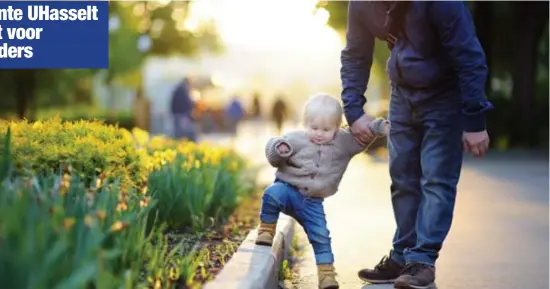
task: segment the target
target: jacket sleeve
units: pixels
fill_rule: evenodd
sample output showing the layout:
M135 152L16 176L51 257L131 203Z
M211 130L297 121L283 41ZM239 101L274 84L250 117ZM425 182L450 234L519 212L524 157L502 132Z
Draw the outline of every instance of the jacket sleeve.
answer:
M341 129L339 132L339 138L340 140L339 145L342 146L343 150L347 152L350 156L353 156L362 152L367 148L366 146L362 146L356 142L354 137L349 128L344 128L346 129Z
M485 112L493 108L492 104L486 99L484 92L488 69L484 52L475 33L475 27L470 13L464 2L460 1L435 1L430 3L429 17L432 19L432 23L436 28L440 40L447 52L458 75L462 99L462 111L465 116L465 131L470 132L476 132L485 130Z
M348 14L346 40L346 46L341 52L341 68L340 73L342 85L342 93L341 95L346 119L349 125L351 125L364 114L363 107L366 102L365 93L369 79L373 59L374 45L374 37L366 26L363 21L365 13L363 13L369 4L367 1L348 1Z
M372 143L379 138L385 137L388 134L390 125L388 121L382 118L378 118L369 123L369 127L375 136L370 140L369 145L363 146L359 145L355 140L355 139L349 128L343 129L340 132L342 141L341 144L350 155L353 156L367 150Z
M290 143L283 137L272 137L267 143L265 149L265 153L268 161L273 167L277 167L281 165L285 160L293 154L294 150ZM288 153L282 154L276 148L281 144L286 144L290 149Z

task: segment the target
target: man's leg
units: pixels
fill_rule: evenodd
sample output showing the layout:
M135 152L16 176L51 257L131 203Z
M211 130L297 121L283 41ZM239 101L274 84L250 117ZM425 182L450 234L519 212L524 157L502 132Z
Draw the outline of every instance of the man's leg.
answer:
M391 258L404 266L406 262L404 253L405 249L414 247L417 239L415 228L416 219L421 199L420 180L421 171L420 164L420 148L422 133L421 129L415 126L411 123L403 123L395 122L392 126L393 133L390 130L389 147L390 161L391 193L392 204L397 227L393 240L393 249L391 253Z
M421 111L420 115L425 131L422 142L421 159L422 175L421 179L422 199L416 221L416 231L417 237L415 246L405 250L405 258L410 270L406 269L403 277L396 281L396 288L428 288L435 279L435 263L439 255L439 252L451 226L455 203L456 189L460 174L463 154L461 117L460 112L460 100L458 96L454 97L443 95ZM402 283L409 286L398 287Z
M389 118L391 124L389 136L390 175L392 180L391 189L392 203L397 227L393 241L393 249L389 257L384 257L374 269L364 269L359 272L359 276L362 280L373 283L386 283L393 282L400 274L405 262L404 249L414 247L416 239L415 228L415 222L420 201L420 152L422 137L422 128L415 118L416 114L410 104L395 88L391 96Z

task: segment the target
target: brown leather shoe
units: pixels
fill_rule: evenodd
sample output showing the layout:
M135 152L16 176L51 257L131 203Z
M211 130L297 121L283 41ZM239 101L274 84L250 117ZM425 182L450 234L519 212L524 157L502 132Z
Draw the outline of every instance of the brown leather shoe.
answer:
M272 246L274 235L275 237L276 231L276 223L270 224L264 223L260 223L258 230L258 235L255 242L256 245L271 246Z
M333 264L319 264L321 265L317 265L318 269L319 288L322 289L338 289L339 285L335 278L336 275L335 270Z
M394 287L398 289L429 289L434 288L435 274L435 268L429 265L418 263L409 264L404 268L401 276L395 280Z

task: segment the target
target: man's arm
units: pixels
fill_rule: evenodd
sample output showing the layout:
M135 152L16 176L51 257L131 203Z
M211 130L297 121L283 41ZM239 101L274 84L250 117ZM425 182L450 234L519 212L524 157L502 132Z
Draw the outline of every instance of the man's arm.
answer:
M362 12L368 8L369 3L365 1L350 1L348 4L348 18L346 40L346 45L341 54L341 70L340 70L342 85L342 98L346 119L349 125L351 125L364 114L363 106L366 102L364 95L366 90L372 64L374 48L374 37L370 32L363 21L365 13Z
M487 66L484 52L477 38L473 21L470 13L464 2L452 1L435 1L430 3L431 7L429 16L437 30L441 42L446 49L458 74L463 106L463 114L466 115L465 132L479 132L486 130L484 112L493 108L492 104L486 99L484 92L485 84L487 76Z

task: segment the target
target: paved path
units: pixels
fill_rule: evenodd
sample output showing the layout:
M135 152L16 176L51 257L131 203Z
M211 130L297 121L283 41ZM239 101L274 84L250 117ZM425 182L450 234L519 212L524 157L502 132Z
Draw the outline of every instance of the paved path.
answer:
M548 156L532 155L520 152L502 154L494 153L482 160L466 159L460 184L453 226L438 260L437 289L548 289L549 271L548 176ZM390 202L388 166L386 162L374 162L364 154L355 158L348 169L337 195L326 200L327 218L332 235L339 281L342 289L390 289L392 285L365 285L356 276L357 270L377 263L382 256L388 252L395 226ZM208 141L235 145L235 149L249 157L254 163L263 167L260 171L260 183L272 181L274 170L267 165L264 154L264 147L267 140L275 131L269 123L259 122L247 122L240 126L238 135L235 139L222 135L205 137ZM316 289L316 272L311 247L307 247L305 260L301 266L301 275L297 289Z
M520 154L495 154L483 160L466 159L460 185L453 226L438 260L437 289L548 289L549 272L548 175L548 160L546 156L528 156ZM350 165L337 195L326 200L326 212L332 237L341 288L385 289L394 288L390 285L365 285L355 276L358 269L375 265L383 255L388 252L395 226L390 201L388 168L386 162L371 162L365 155L354 159ZM304 289L316 288L316 271L311 248L307 248L306 259L301 266L301 276L297 288Z

